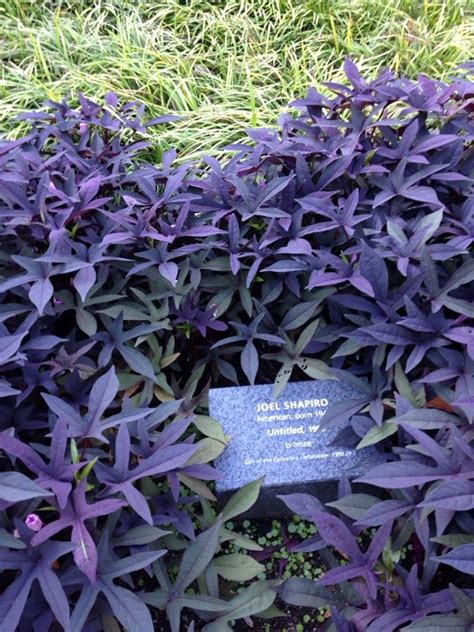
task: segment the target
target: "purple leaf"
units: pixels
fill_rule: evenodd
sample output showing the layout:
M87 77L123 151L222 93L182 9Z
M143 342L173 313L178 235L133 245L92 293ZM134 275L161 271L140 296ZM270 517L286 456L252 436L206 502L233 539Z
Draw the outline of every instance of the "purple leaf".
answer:
M342 551L355 561L361 560L362 556L355 538L343 522L331 514L325 513L319 511L314 514L314 520L318 529L319 533L328 545L334 546L338 550Z
M451 481L443 483L430 491L425 497L424 501L420 503L420 506L425 506L435 508L449 509L456 511L468 511L474 508L474 482L470 481Z
M24 333L12 335L2 336L0 338L1 343L0 358L0 365L4 364L11 359L20 347L21 343L23 339L27 334L25 331Z
M34 498L51 496L52 494L46 491L22 474L18 472L0 472L0 499L10 502L15 503Z
M97 380L92 389L89 398L88 417L91 423L96 423L103 415L105 411L113 401L118 391L119 383L115 373L115 368L111 367L108 372Z
M291 511L310 521L315 521L315 517L319 512L324 511L324 507L318 499L308 494L298 493L292 493L294 494L282 495L278 495L277 497L284 502Z
M37 309L40 315L42 315L45 307L48 303L52 297L54 292L54 287L49 279L41 279L33 283L28 293L30 299Z
M451 566L456 569L468 574L474 575L474 544L465 544L455 548L445 555L434 557L431 559Z
M400 468L400 462L394 462L380 465L374 468L367 474L355 480L358 482L363 482L390 489L402 489L420 485L438 479L440 475L439 469L433 467L427 466L421 463L405 463Z
M75 276L73 282L74 286L77 290L83 302L86 302L87 295L96 281L96 273L93 266L86 266L80 270Z
M95 584L98 558L95 544L91 536L85 527L83 523L80 522L73 525L71 539L77 546L73 553L75 563L78 568L88 577L92 584Z
M177 278L179 270L177 265L172 262L168 262L159 264L159 269L160 273L166 280L170 282L173 287L175 287L177 282Z
M366 513L357 522L357 524L368 526L379 526L391 521L407 512L411 509L414 509L414 505L408 501L392 499L378 502L368 509Z
M255 347L251 341L246 343L246 344L242 352L241 357L241 361L242 369L249 380L250 384L254 384L257 375L259 363L258 353Z

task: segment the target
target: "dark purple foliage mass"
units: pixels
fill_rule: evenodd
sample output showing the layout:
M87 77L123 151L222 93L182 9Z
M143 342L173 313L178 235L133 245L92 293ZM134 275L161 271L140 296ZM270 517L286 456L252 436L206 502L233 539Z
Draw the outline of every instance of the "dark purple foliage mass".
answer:
M101 630L117 621L129 632L151 632L164 608L173 632L180 630L183 609L193 609L206 632L224 631L232 619L257 615L271 607L276 595L295 605L333 605L333 615L326 625L340 631L441 630L449 617L451 630L470 630L474 620L467 583L474 572L474 425L474 188L474 84L462 76L447 84L426 78L400 79L386 71L369 83L348 59L346 69L350 85L329 84L324 94L312 89L296 103L301 115L282 114L279 129L252 130L249 144L233 146L234 156L223 163L205 156L200 164L175 165L176 152L166 152L159 167L147 162L146 127L174 119L168 116L144 124L142 108L107 95L105 108L81 96L78 110L65 103L50 103L47 112L29 113L30 133L17 141L0 141L0 398L0 565L1 569L0 630ZM218 423L206 415L207 386L273 382L277 394L288 381L306 377L343 380L358 394L331 409L322 421L330 427L352 420L343 440L352 445L378 444L388 458L361 479L374 493L353 493L349 484L341 484L341 497L328 508L306 496L284 498L292 510L315 522L320 532L314 544L331 568L318 584L297 577L282 583L258 580L236 596L222 588L223 543L235 536L222 525L254 503L258 483L240 491L216 519L209 483L220 475L210 464L227 443ZM416 552L410 568L401 562L400 551L409 544ZM357 539L374 528L367 546ZM341 567L333 549L347 559Z

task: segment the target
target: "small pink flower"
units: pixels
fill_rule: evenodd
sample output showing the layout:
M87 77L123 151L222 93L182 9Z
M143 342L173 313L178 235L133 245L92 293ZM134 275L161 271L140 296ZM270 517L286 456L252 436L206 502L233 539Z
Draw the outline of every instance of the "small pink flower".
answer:
M88 124L84 122L83 122L79 124L79 133L82 135L86 132L88 128Z
M33 513L28 515L25 521L26 526L32 530L36 532L37 532L42 528L43 524L42 519L41 521L40 517L36 514Z
M58 306L63 304L63 302L62 300L55 297L53 297L53 302L55 306Z

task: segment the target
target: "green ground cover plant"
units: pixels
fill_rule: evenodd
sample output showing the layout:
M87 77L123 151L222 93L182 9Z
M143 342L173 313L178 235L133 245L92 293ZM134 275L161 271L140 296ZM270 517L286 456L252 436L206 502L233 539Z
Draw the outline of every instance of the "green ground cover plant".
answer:
M69 93L76 99L79 91L96 100L112 89L123 100L138 99L152 117L170 111L185 115L183 120L170 128L151 131L157 161L163 149L176 146L182 158L202 152L216 154L228 143L244 138L245 127L272 125L290 101L306 92L308 86L343 79L342 60L346 54L357 59L365 76L373 76L386 65L411 78L421 72L444 80L456 65L466 60L474 48L474 8L465 0L315 0L304 2L281 0L168 1L144 0L0 0L0 130L16 135L26 128L13 121L13 116L26 109L35 108L48 98L57 100Z

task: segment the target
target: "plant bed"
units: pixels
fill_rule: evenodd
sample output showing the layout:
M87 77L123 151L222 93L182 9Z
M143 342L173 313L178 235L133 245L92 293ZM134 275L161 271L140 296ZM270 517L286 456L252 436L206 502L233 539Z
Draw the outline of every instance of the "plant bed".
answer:
M345 632L439 629L448 624L467 631L474 621L472 606L474 457L472 441L474 371L473 328L473 84L468 78L469 65L449 84L421 77L416 82L393 76L388 70L369 82L346 60L347 84L329 84L327 95L312 90L295 104L303 113L282 115L279 129L251 130L249 144L232 147L233 157L221 162L205 155L200 163L175 166L176 153L167 151L158 167L144 161L148 126L168 123L169 116L146 123L139 105L121 105L111 93L102 107L81 96L79 109L51 102L47 111L25 114L31 131L24 139L0 142L0 396L0 570L0 628L7 630L117 630L150 632L166 617L172 630L223 632L234 619L249 627L276 604L331 612L321 629ZM348 447L379 446L387 459L357 480L370 487L359 494L343 476L336 498L325 505L309 494L284 494L278 500L314 527L304 548L324 561L325 573L316 580L302 570L284 578L257 540L225 527L257 502L261 480L240 488L217 514L212 482L220 476L212 464L230 440L207 411L208 386L272 384L279 393L288 381L329 377L348 385L357 394L333 407L322 422L326 429L350 422L342 436ZM410 546L413 564L404 566L401 554ZM232 542L245 551L231 554ZM271 566L262 570L259 557Z

